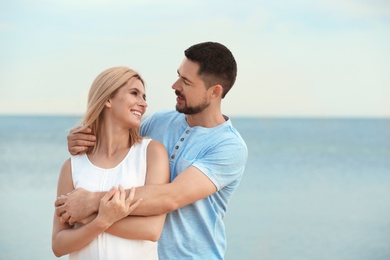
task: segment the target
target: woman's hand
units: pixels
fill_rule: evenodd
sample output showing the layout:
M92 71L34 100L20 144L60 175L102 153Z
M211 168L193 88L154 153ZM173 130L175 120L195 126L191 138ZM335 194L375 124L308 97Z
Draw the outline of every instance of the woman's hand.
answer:
M126 198L126 192L120 184L118 189L115 187L111 188L100 201L99 212L97 218L101 221L105 223L109 226L121 219L128 216L142 201L142 197L133 203L134 198L135 194L135 187L131 188L129 195Z

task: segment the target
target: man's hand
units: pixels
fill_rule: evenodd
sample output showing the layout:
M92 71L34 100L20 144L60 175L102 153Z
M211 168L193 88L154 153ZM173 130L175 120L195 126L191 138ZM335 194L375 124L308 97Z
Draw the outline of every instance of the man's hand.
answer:
M85 152L88 148L95 145L96 138L95 136L91 134L92 130L88 127L78 127L73 129L72 129L67 137L68 143L68 151L73 155L74 155Z
M74 223L86 218L97 211L99 206L100 200L100 193L90 192L82 188L78 188L66 195L62 195L55 201L56 213L60 218L61 223L69 222L70 225L73 225Z

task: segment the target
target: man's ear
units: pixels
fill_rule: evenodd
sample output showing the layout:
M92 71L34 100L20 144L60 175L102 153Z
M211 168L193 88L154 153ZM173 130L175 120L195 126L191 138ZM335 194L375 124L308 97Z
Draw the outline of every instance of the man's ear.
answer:
M223 91L223 87L220 85L218 84L211 87L212 88L212 92L211 94L213 98L217 98L222 96Z

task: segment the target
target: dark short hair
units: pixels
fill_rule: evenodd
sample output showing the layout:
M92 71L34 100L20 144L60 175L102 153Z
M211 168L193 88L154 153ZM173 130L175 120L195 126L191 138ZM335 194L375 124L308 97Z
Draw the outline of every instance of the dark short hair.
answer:
M203 43L196 44L190 47L184 52L186 57L190 60L198 63L200 67L198 73L199 76L201 76L206 85L206 87L210 87L217 84L221 85L223 89L222 97L223 99L230 89L231 89L235 82L237 74L237 65L234 57L229 49L223 45L219 43L215 42L205 42Z

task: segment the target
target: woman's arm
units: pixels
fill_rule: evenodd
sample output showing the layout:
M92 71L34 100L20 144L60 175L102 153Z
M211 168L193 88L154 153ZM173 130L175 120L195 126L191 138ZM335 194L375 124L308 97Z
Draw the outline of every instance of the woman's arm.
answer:
M54 213L53 225L52 240L52 249L54 253L57 257L64 255L82 248L98 235L105 230L105 227L95 220L95 223L92 222L87 225L85 225L83 229L74 229L67 223L62 224L59 217ZM60 174L58 182L57 191L57 197L61 195L66 194L74 189L71 173L71 164L69 158L63 165ZM77 232L78 234L74 233Z
M62 224L59 217L54 213L52 240L52 249L54 253L58 257L80 249L84 247L89 243L97 236L106 230L113 223L129 214L142 200L138 200L130 207L134 197L135 189L133 188L126 199L126 192L120 185L119 190L113 187L100 201L99 212L96 218L89 223L78 228L73 228L67 223ZM70 158L64 164L61 170L58 182L57 192L57 196L65 194L74 189L71 172Z
M146 217L140 216L129 216L115 223L108 228L105 232L124 238L157 241L161 235L166 215L162 214L163 215L147 216ZM161 143L152 140L149 144L147 150L147 169L145 185L154 185L165 184L169 182L169 167L168 156L165 148Z

